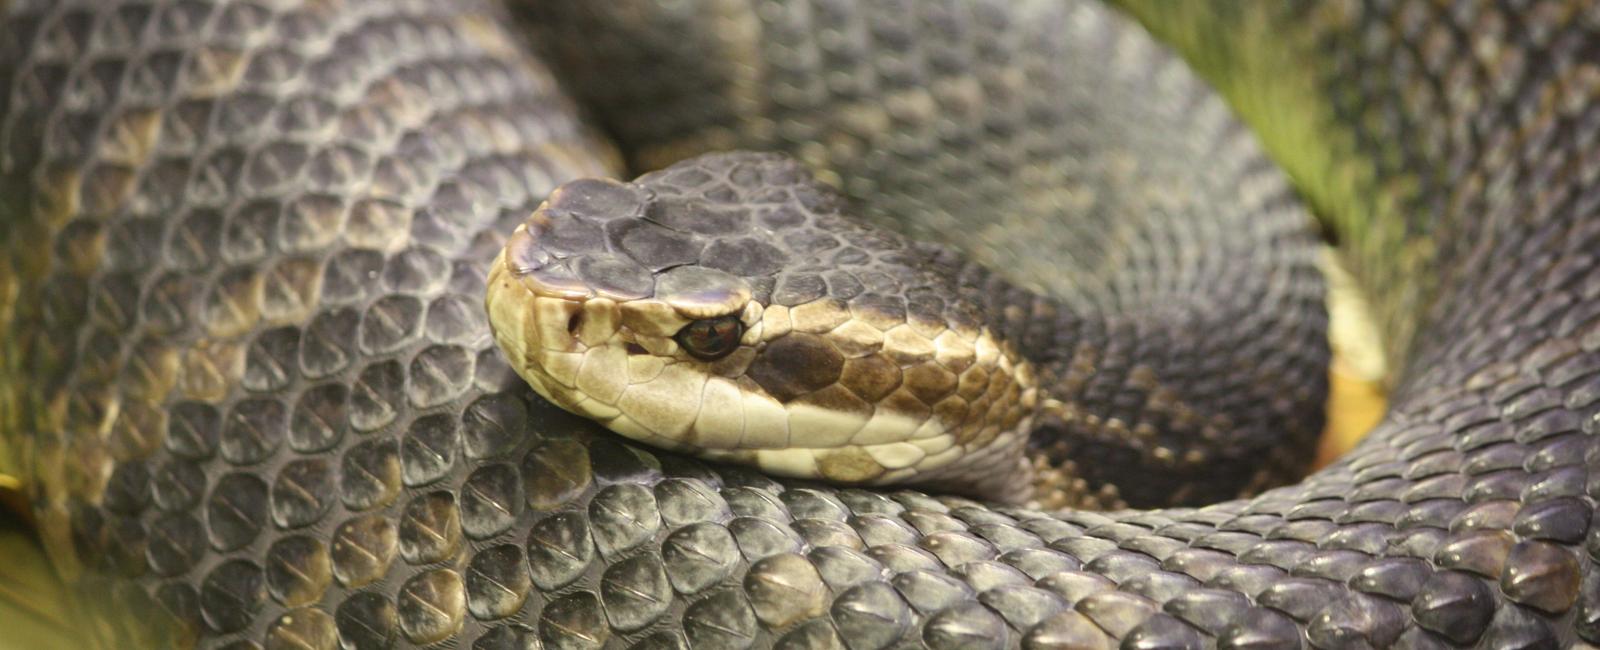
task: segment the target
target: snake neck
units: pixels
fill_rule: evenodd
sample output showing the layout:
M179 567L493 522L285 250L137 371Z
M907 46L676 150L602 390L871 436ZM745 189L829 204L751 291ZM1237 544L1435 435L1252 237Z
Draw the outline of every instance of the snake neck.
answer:
M972 261L951 247L925 244L931 265L950 275L962 298L979 307L988 329L1026 362L1038 388L1037 411L1027 419L1033 502L1046 506L1106 509L1211 503L1259 491L1306 470L1307 459L1284 442L1283 435L1310 438L1309 431L1287 426L1296 405L1318 388L1316 379L1308 376L1287 382L1276 397L1237 377L1250 374L1294 373L1292 363L1250 367L1229 363L1228 346L1240 343L1201 336L1230 326L1238 315L1207 304L1203 296L1133 304L1119 310L1084 310L1042 291L1014 282L1006 273ZM1191 382L1191 373L1206 373L1214 382ZM1253 409L1242 403L1251 401L1270 407Z

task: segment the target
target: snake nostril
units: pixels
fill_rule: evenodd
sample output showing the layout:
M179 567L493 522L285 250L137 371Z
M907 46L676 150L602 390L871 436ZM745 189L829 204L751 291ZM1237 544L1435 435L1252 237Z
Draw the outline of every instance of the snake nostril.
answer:
M573 314L569 319L567 323L567 330L571 335L576 336L582 323L582 316L580 312L579 314Z
M645 355L649 354L645 348L637 343L633 342L628 342L625 346L627 353L631 355Z

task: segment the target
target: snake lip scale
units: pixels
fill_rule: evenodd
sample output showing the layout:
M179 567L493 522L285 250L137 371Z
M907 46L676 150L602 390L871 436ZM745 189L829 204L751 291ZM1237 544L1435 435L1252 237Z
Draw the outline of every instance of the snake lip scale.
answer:
M1600 23L1582 0L1203 2L1041 0L14 0L0 3L0 468L24 485L44 551L69 593L70 647L331 648L1556 648L1600 645L1600 441L1599 69ZM1304 475L1324 415L1329 349L1321 232L1368 295L1396 375L1384 420L1343 459Z

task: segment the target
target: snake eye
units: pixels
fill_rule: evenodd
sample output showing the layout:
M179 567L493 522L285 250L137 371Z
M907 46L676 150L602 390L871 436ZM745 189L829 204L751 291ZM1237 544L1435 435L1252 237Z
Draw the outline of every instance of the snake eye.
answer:
M695 358L706 361L713 361L726 356L736 349L743 334L743 325L735 315L730 315L714 318L694 321L683 328L675 335L675 339L683 349Z

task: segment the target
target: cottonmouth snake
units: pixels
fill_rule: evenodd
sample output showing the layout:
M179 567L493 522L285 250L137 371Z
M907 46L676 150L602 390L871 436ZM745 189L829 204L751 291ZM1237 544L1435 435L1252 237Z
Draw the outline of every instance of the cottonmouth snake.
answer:
M1126 10L1185 57L1257 134L1373 294L1395 359L1405 361L1388 416L1354 453L1298 484L1202 508L1054 512L902 490L799 483L630 445L532 395L492 340L483 302L488 261L559 183L622 171L594 123L629 142L627 160L643 168L709 148L789 148L885 223L907 213L988 214L988 221L900 225L967 237L973 257L1005 265L1010 281L1056 295L1061 313L1098 314L1073 331L1082 404L1034 454L1063 471L1064 500L1101 505L1208 502L1265 487L1304 462L1263 451L1304 444L1320 419L1320 289L1293 197L1245 131L1163 50L1107 9L1063 3L628 2L597 8L529 0L508 8L463 1L85 2L10 2L0 39L1 427L58 570L81 592L83 627L111 647L199 644L208 647L753 647L1110 647L1559 647L1600 640L1590 433L1600 364L1594 260L1598 18L1577 4L1336 2L1291 5L1127 3ZM1056 232L1016 223L1054 209L1085 217ZM1033 244L1073 258L1059 278L1050 259L1000 256ZM1162 329L1212 303L1231 317ZM1063 335L1015 324L1016 340ZM1076 60L1089 85L1049 64ZM1011 285L977 293L1007 302Z

